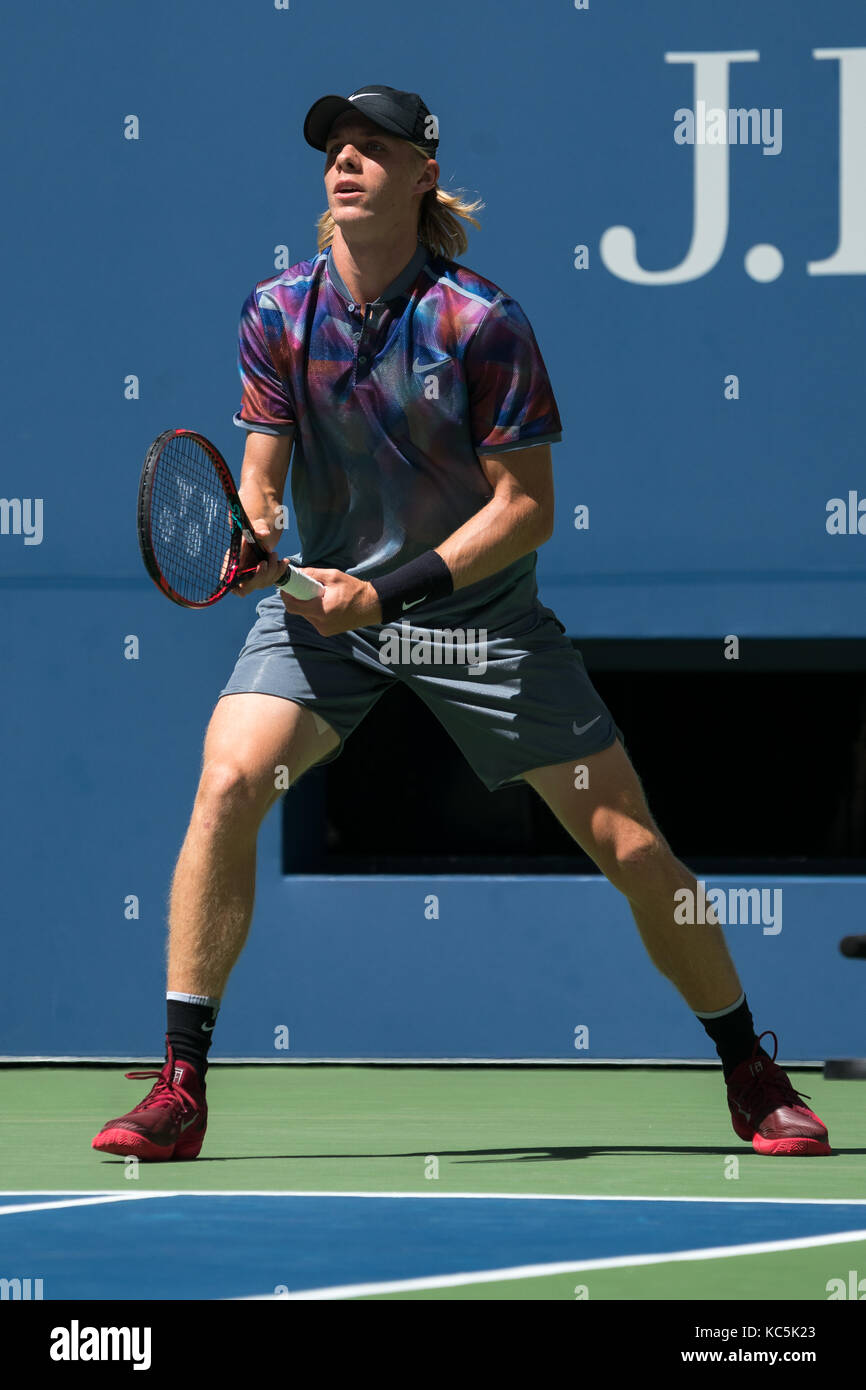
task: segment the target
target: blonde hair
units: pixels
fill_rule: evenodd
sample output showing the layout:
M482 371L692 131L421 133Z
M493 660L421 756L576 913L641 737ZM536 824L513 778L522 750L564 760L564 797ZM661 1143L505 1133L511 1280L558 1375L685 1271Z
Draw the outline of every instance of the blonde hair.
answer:
M480 199L469 203L462 198L463 189L449 194L437 185L425 193L421 199L418 228L418 239L432 252L452 261L464 254L468 246L468 234L461 222L469 222L480 230L480 224L473 214L481 210L485 205ZM319 253L330 245L335 233L336 225L330 211L326 209L317 221L317 239ZM416 153L426 161L431 157L428 151L411 142L407 142Z

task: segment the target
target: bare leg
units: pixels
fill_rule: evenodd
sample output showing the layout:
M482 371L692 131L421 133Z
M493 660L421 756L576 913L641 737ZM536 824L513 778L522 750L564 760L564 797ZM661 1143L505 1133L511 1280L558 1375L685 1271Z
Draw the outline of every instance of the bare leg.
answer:
M627 898L647 952L660 972L669 978L693 1011L708 1013L728 1008L743 991L722 930L717 924L678 924L674 919L674 892L685 887L697 894L696 878L675 856L650 815L641 784L622 745L617 741L612 747L582 760L589 772L589 786L582 790L574 787L574 761L535 770L524 775L568 831L612 883Z
M264 694L225 695L217 704L206 735L202 773L189 827L175 870L171 894L168 963L168 990L220 998L245 942L252 917L255 885L257 835L265 814L284 791L276 787L278 766L287 766L291 782L338 745L338 736L328 724L295 702Z

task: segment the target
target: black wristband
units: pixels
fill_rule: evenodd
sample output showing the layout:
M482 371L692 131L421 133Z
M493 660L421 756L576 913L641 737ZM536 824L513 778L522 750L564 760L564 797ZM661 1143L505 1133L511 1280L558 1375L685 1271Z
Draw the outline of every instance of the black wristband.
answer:
M382 606L382 623L389 623L401 617L404 611L421 605L426 601L450 595L453 591L453 579L449 568L435 550L431 550L388 574L370 580Z

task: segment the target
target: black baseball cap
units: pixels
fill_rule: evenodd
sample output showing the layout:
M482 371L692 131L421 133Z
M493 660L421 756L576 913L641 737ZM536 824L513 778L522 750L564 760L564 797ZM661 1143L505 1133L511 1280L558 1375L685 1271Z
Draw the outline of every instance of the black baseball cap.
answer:
M377 84L364 84L348 97L327 95L315 102L307 114L304 125L305 140L315 149L325 151L328 133L338 117L348 112L357 111L390 133L417 144L433 156L438 146L438 122L433 118L434 138L425 132L430 113L420 95Z

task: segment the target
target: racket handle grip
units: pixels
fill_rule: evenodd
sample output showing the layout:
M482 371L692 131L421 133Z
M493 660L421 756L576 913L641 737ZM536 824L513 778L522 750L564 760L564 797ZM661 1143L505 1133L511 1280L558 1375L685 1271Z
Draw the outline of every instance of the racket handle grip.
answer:
M276 584L277 590L282 590L299 599L309 599L321 593L324 587L320 582L305 574L294 566L288 565L284 574Z

